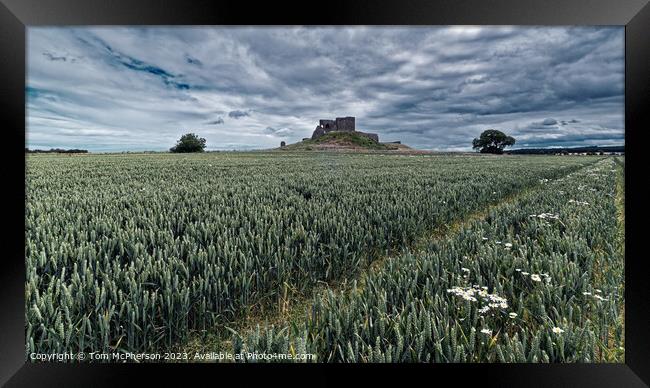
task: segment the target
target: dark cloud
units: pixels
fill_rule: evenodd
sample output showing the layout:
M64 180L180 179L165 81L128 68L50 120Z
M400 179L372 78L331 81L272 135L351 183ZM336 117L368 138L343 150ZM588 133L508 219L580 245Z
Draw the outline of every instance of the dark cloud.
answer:
M542 137L530 139L524 141L520 141L520 146L527 147L547 147L551 145L566 147L589 145L602 145L623 144L624 136L623 134L615 132L611 132L607 133L595 133L589 136L588 138L580 134L564 134L548 138Z
M554 130L559 129L559 125L558 121L552 118L547 118L543 120L538 122L533 122L528 125L525 129L532 130L536 130L544 132L545 131L551 132Z
M234 111L230 111L228 114L229 117L233 118L238 119L242 117L246 117L249 116L249 113L244 111L236 110Z
M560 122L562 126L572 124L579 123L579 120L573 119L571 120L563 120Z
M83 42L90 46L94 47L98 46L108 53L107 61L121 65L133 71L143 72L156 77L163 81L164 84L182 90L186 90L190 88L190 85L179 80L179 76L171 73L156 65L151 64L121 52L105 42L101 38L94 36L90 41L82 39Z
M67 57L62 55L60 56L58 56L49 52L44 52L43 55L47 58L52 61L67 61L68 59Z
M187 54L186 59L187 63L195 65L200 67L201 66L204 64L199 60L188 55Z
M355 115L358 129L378 133L383 140L400 140L415 147L445 150L471 150L471 140L487 128L499 129L517 138L517 145L551 146L569 143L584 144L622 143L624 128L624 29L620 27L497 27L459 26L455 27L286 27L98 28L28 28L28 142L60 147L64 143L93 150L120 149L135 144L142 149L168 149L178 136L180 129L210 125L205 135L211 148L246 149L276 146L278 136L293 142L309 136L319 119Z
M224 124L224 119L220 117L212 121L206 123L209 125L215 125Z

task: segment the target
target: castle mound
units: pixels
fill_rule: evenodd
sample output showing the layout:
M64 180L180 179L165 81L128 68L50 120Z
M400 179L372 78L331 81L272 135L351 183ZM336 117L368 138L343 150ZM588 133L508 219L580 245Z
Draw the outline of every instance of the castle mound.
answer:
M333 131L325 134L314 139L307 138L300 142L281 147L282 150L356 150L376 150L380 151L385 150L394 150L408 148L405 146L393 143L380 143L360 132L342 131Z
M320 120L318 125L313 132L311 138L305 138L300 142L294 144L286 145L285 142L281 142L280 150L351 150L355 151L372 150L382 151L387 150L409 150L410 147L403 145L399 142L387 143L380 143L378 134L356 131L355 117L347 116L349 117L338 117L333 120L326 119Z
M324 134L316 139L312 140L315 144L328 145L333 145L357 147L372 149L389 149L387 145L381 143L369 137L365 136L365 134L357 132L340 132L337 131Z

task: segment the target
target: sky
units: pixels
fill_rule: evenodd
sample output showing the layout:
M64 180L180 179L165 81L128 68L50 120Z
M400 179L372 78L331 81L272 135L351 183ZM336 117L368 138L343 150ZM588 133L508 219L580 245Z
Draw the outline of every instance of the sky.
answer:
M292 143L311 136L319 120L355 115L357 130L379 134L380 141L400 141L418 149L470 151L472 139L487 129L498 129L516 138L515 148L624 144L624 27L534 27L486 26L407 27L29 27L27 46L27 147L32 148L81 148L96 152L168 150L183 133L193 132L207 139L207 150L245 150L278 147L281 141Z

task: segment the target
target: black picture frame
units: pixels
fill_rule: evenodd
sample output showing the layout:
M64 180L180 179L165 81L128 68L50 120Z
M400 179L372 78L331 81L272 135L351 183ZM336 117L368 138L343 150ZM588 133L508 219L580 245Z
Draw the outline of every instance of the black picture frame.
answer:
M335 1L290 3L223 0L214 1L152 0L131 1L83 0L38 1L34 0L0 0L0 99L4 145L1 167L4 189L2 245L5 251L0 269L0 384L11 386L119 386L132 382L139 374L148 384L164 383L169 386L176 378L188 385L188 379L203 375L209 384L223 384L225 378L246 386L255 384L308 385L338 384L345 382L368 385L379 383L414 384L416 378L428 385L470 383L492 386L535 386L636 387L650 384L649 303L642 228L645 203L642 156L650 109L650 7L647 0L622 1L610 0L500 0L496 1L470 0L427 1L423 0L358 1L351 2ZM24 225L25 127L25 60L26 28L30 26L71 25L209 25L595 25L625 25L625 143L626 151L625 184L626 246L625 269L626 277L625 364L573 364L551 365L522 364L372 365L305 365L301 366L180 364L132 365L106 365L45 363L35 364L25 362L24 295L25 274L23 232L19 226Z

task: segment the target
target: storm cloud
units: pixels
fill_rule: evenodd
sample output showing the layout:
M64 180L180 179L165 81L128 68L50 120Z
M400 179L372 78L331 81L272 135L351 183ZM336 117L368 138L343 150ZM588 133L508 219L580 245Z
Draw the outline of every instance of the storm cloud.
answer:
M355 115L358 129L379 134L383 141L399 140L416 148L442 150L471 150L471 140L486 129L499 129L516 138L518 147L538 147L624 144L624 29L620 27L453 27L226 27L143 27L133 28L99 27L28 27L27 140L30 148L70 147L98 151L166 150L185 132L196 132L207 139L208 149L248 149L277 147L280 141L293 142L310 136L319 119Z

